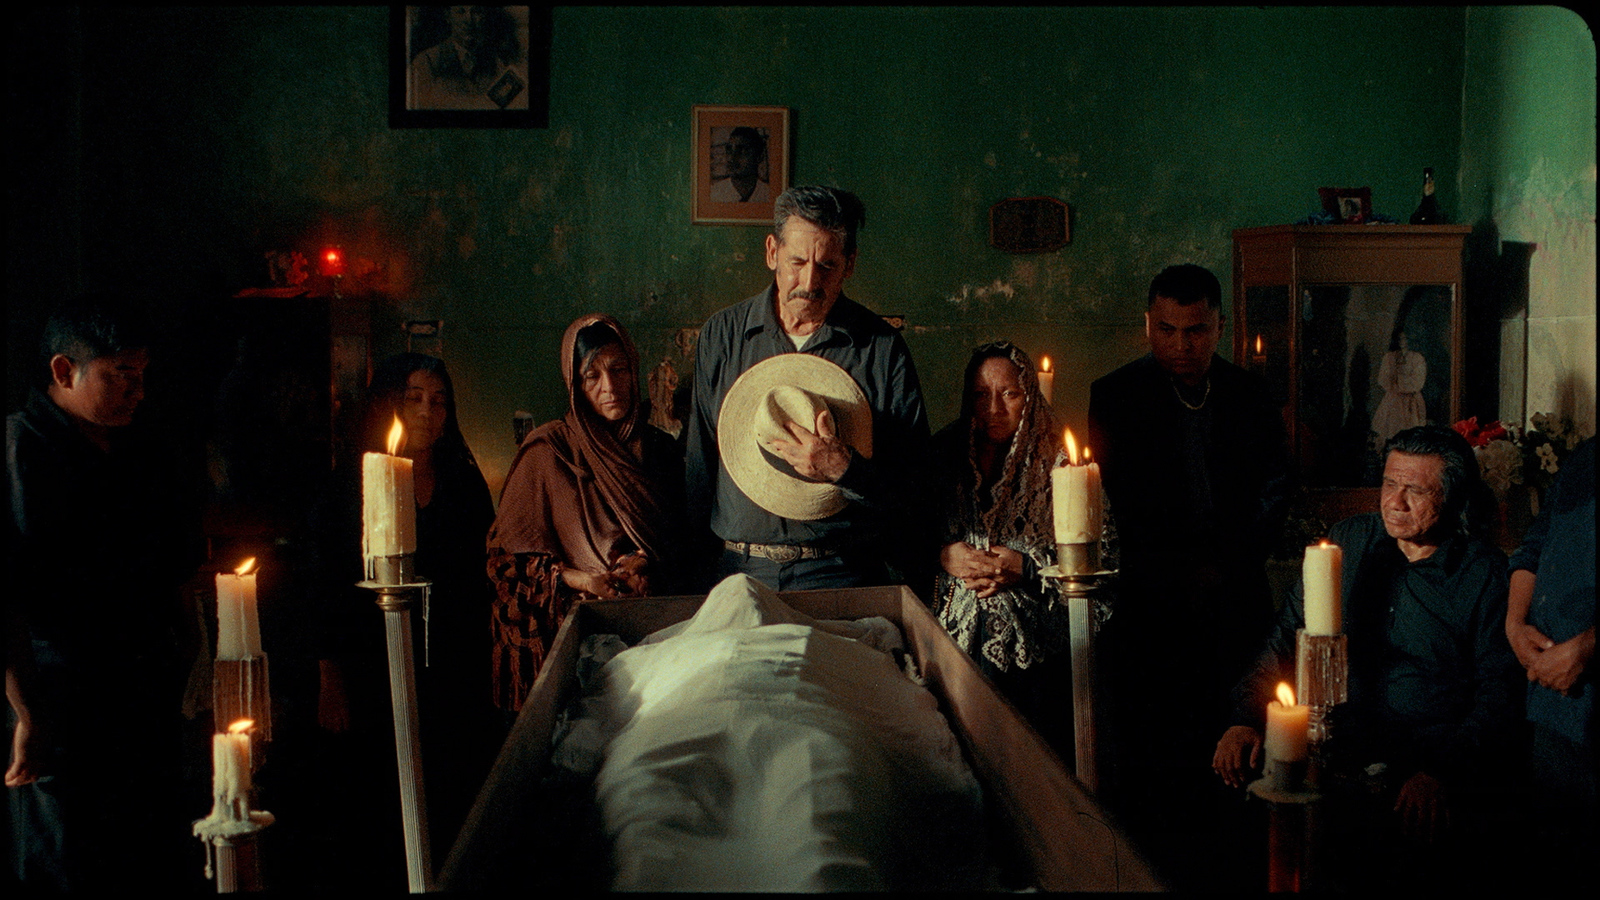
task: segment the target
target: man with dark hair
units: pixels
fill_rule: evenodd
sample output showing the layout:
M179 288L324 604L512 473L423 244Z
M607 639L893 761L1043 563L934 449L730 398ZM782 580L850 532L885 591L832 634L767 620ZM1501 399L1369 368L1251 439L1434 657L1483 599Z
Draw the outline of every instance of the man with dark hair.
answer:
M1092 382L1088 415L1089 443L1101 469L1121 562L1113 613L1105 628L1113 767L1107 780L1116 803L1157 857L1169 856L1172 866L1211 866L1219 856L1202 847L1199 837L1216 830L1207 804L1218 799L1208 771L1195 763L1226 719L1226 693L1246 668L1271 622L1273 604L1264 566L1287 514L1289 463L1285 427L1265 381L1216 355L1223 321L1220 283L1210 270L1186 263L1163 269L1149 284L1145 322L1150 353ZM1146 705L1160 697L1167 715L1149 717ZM1169 875L1180 885L1189 873L1173 870Z
M6 777L10 813L12 872L26 886L67 889L170 883L179 871L185 819L177 802L181 694L184 673L177 646L185 619L178 587L200 562L199 520L191 486L173 476L171 460L129 427L142 400L150 341L135 317L106 299L84 298L50 318L42 343L45 386L33 390L24 409L6 417L9 520L6 548L6 681L11 742Z
M765 202L771 199L769 184L760 178L760 167L766 159L767 143L760 130L749 126L740 126L731 129L726 146L727 176L712 183L710 198L713 202Z
M686 427L686 468L691 521L699 534L715 541L707 549L716 557L697 569L717 579L742 571L782 590L886 583L931 577L927 561L917 560L920 531L928 517L918 515L916 480L926 465L929 432L917 374L904 340L881 317L842 294L857 261L857 234L866 216L857 196L834 187L800 186L787 190L775 201L774 228L765 241L766 265L775 275L765 291L710 317L698 341L692 409ZM827 362L813 369L847 376L863 395L870 414L870 441L848 444L837 409L822 407L810 421L789 423L783 437L762 444L753 478L772 478L796 490L818 485L835 495L824 516L800 518L776 512L747 494L730 473L720 441L749 441L749 423L721 422L725 399L740 377L758 364L785 354L805 354ZM817 383L793 385L816 392Z
M1375 883L1394 873L1384 863L1416 872L1442 846L1462 847L1461 832L1482 824L1495 790L1508 788L1520 713L1520 670L1505 636L1507 586L1505 556L1484 538L1485 489L1474 454L1464 438L1445 426L1420 426L1399 433L1387 445L1379 511L1344 520L1332 528L1328 539L1342 548L1341 593L1342 630L1348 637L1348 702L1333 710L1323 786L1335 792L1355 781L1361 788L1339 793L1338 848L1352 847L1353 858L1371 867ZM1244 786L1262 760L1262 723L1276 683L1295 681L1297 630L1305 625L1303 584L1293 591L1254 668L1234 688L1232 722L1212 753L1212 767L1229 786ZM1354 869L1337 874L1358 877Z

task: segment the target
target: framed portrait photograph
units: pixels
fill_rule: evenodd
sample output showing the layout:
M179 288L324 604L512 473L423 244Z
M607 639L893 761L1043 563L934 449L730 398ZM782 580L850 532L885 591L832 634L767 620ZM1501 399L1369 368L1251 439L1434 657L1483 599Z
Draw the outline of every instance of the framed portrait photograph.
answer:
M771 224L774 199L789 187L790 139L790 110L784 107L695 105L693 109L692 181L693 191L692 221L696 224Z
M1002 200L991 207L989 234L991 245L1006 252L1019 253L1043 252L1059 249L1070 241L1069 208L1062 200L1051 197L1027 197Z
M401 6L392 8L390 60L390 127L544 127L548 126L551 17L550 7L510 6Z
M1340 224L1364 224L1370 220L1372 215L1370 188L1339 188L1323 187L1318 189L1324 212L1335 217Z

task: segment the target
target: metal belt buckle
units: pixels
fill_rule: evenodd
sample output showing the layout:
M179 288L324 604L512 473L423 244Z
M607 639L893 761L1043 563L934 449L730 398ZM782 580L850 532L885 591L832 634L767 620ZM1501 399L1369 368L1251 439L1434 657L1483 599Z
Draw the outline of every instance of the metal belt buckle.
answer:
M792 563L801 558L802 554L802 548L791 545L769 545L765 548L767 557L780 565Z

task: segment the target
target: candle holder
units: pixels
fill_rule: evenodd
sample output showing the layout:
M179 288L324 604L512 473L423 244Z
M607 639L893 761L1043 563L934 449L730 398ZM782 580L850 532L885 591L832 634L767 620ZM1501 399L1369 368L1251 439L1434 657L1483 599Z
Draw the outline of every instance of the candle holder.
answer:
M219 726L242 719L252 720L251 740L256 746L271 740L270 682L267 656L264 654L241 660L213 660L213 706L215 721ZM258 769L263 754L252 754L252 766Z
M206 849L205 878L216 881L217 893L258 892L264 890L260 861L259 836L264 829L275 822L275 817L267 811L246 810L242 819L220 814L215 808L210 816L193 822L193 834L201 839Z
M411 619L411 608L420 598L425 610L430 582L415 579L411 555L401 557L368 557L368 571L398 579L402 574L411 579L405 583L378 578L360 582L357 586L377 592L377 604L384 614L393 716L409 888L413 894L430 891L433 875L421 746Z
M1348 679L1347 636L1341 633L1332 635L1312 634L1301 628L1296 633L1296 694L1302 704L1310 707L1308 742L1314 746L1324 743L1332 736L1328 715L1332 708L1348 699Z
M206 849L206 878L216 880L218 893L263 890L257 836L276 819L270 812L251 810L254 787L252 776L254 755L248 733L250 723L236 723L227 734L214 734L212 744L213 776L213 807L207 816L192 823L192 833L201 839ZM237 739L241 737L247 738L241 745Z
M1076 543L1059 543L1055 544L1057 564L1044 571L1057 573L1061 576L1090 576L1101 573L1101 549L1099 541Z
M360 583L363 587L402 586L417 584L413 553L391 556L370 556L364 557L366 581Z
M1314 876L1318 802L1322 795L1312 790L1285 788L1284 783L1304 788L1305 764L1268 759L1262 776L1247 787L1248 793L1269 803L1268 845L1268 892L1299 892L1312 884Z
M1100 547L1098 542L1073 544L1056 544L1058 564L1039 571L1041 576L1059 585L1068 603L1076 778L1092 793L1098 789L1096 718L1094 700L1096 677L1094 638L1100 623L1109 617L1109 609L1102 598L1105 586L1117 573L1099 569Z

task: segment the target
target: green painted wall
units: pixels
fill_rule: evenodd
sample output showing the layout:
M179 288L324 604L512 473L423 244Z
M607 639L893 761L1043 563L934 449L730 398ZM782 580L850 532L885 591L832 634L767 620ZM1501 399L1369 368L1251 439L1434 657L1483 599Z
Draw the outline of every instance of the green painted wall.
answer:
M537 130L390 130L386 124L388 9L366 8L92 10L63 25L85 62L78 77L23 103L60 137L24 136L28 191L61 179L73 188L22 210L30 225L9 248L11 289L29 297L105 282L158 286L187 314L265 276L262 252L337 242L378 269L369 279L381 353L398 348L400 320L443 318L467 436L496 486L512 456L509 419L516 408L550 419L563 405L552 355L566 322L590 308L614 312L634 330L649 365L672 353L671 335L764 286L760 227L690 225L690 107L696 103L781 105L795 111L794 180L836 183L860 193L869 209L851 294L881 312L904 314L936 428L956 413L957 377L972 344L1004 336L1057 361L1057 406L1069 423L1081 424L1090 380L1142 352L1143 293L1151 275L1170 262L1200 261L1228 281L1232 229L1295 221L1316 208L1318 186L1371 186L1376 211L1404 220L1414 206L1422 167L1453 174L1461 166L1463 56L1468 18L1463 8L556 8L549 128ZM1072 204L1072 243L1040 255L1006 255L987 245L987 210L998 199L1049 194ZM62 231L81 235L81 263L52 278L18 266ZM1457 214L1456 178L1442 178L1441 199L1448 214ZM12 321L27 321L32 307L8 297Z
M1516 291L1502 291L1485 315L1499 317L1498 417L1520 422L1536 411L1568 416L1587 434L1595 431L1596 362L1596 45L1592 31L1576 13L1562 7L1475 7L1468 14L1464 94L1467 98L1460 183L1463 210L1476 227L1475 252L1487 261L1524 259L1526 272L1518 271Z

